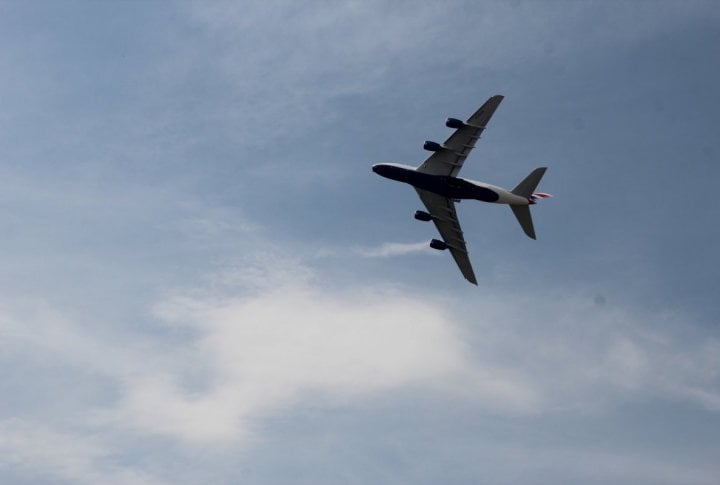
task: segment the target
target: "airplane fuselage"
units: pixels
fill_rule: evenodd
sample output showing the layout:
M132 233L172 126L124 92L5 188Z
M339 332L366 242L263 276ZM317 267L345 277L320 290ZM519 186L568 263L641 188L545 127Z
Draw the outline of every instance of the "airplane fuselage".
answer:
M375 164L371 169L383 177L406 183L414 187L432 192L448 198L458 200L469 199L492 203L519 205L527 205L534 204L532 200L514 194L502 188L476 181L455 177L440 175L434 175L420 172L411 166L394 163Z

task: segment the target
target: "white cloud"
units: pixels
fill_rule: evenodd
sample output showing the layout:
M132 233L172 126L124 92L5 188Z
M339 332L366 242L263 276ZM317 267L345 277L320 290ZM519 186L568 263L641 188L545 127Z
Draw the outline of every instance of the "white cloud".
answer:
M555 300L537 296L480 294L471 305L463 303L453 313L443 310L448 302L391 287L332 289L306 266L269 257L229 271L203 289L184 292L157 304L155 314L167 329L159 334L100 334L71 322L41 306L31 312L6 311L2 319L3 355L29 360L49 358L68 369L84 368L113 380L121 387L120 399L108 408L95 409L96 424L129 427L139 433L164 434L191 442L248 440L256 419L290 405L308 392L331 401L348 401L415 384L474 401L479 408L499 413L594 412L640 396L660 396L691 401L712 411L720 410L719 341L679 340L663 326L658 328L624 310L599 307L574 297ZM163 342L165 332L175 335L171 345Z
M436 380L459 371L465 366L463 346L442 314L434 304L413 300L396 292L381 293L376 291L334 292L316 285L287 281L276 288L257 294L229 297L174 298L158 306L158 315L168 323L190 327L199 336L186 356L205 368L210 378L201 392L184 390L177 376L170 372L148 375L127 384L127 392L117 411L117 419L135 424L141 430L176 435L190 441L230 441L247 438L253 419L290 404L303 392L314 392L333 400L346 400L410 384Z
M116 397L102 404L77 399L71 415L59 415L51 403L37 414L5 416L4 456L5 466L30 468L34 460L48 462L47 473L86 482L108 468L118 450L117 438L157 436L185 446L251 446L264 418L283 413L308 400L319 406L362 406L379 396L399 396L400 389L412 389L453 400L464 399L483 414L536 416L557 413L576 415L604 413L627 400L663 398L687 401L717 412L720 392L718 340L677 338L678 321L666 320L657 326L654 318L573 297L553 298L544 290L534 295L493 294L481 289L473 302L444 299L391 287L334 288L302 263L270 252L263 258L227 271L202 288L183 291L156 304L155 315L162 327L148 332L127 331L120 335L94 331L95 325L77 324L48 309L18 310L18 304L6 305L1 317L2 357L27 364L51 362L66 375L91 373L112 383ZM78 445L49 456L46 448L32 445L71 439ZM78 397L92 392L75 389Z

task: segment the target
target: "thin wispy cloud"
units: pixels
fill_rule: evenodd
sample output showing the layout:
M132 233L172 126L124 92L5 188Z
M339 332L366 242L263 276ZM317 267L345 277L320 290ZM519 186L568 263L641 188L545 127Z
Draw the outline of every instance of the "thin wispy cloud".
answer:
M377 247L363 248L355 248L355 250L360 256L371 258L384 258L396 256L401 256L410 254L423 253L431 254L436 251L429 247L428 242L404 243L395 243L387 242Z

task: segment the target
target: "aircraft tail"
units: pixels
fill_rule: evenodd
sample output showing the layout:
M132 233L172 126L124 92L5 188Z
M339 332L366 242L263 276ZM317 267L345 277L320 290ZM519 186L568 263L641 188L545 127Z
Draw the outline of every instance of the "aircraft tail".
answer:
M527 198L530 204L534 204L537 197L542 198L550 197L550 194L533 194L533 193L548 167L541 167L534 170L510 192L516 195ZM532 239L536 239L536 237L530 210L529 205L509 205L526 235Z
M536 239L533 223L530 211L529 206L525 205L522 206L518 205L509 205L526 235L533 239Z
M530 199L533 193L548 167L541 167L534 170L510 192L514 194Z

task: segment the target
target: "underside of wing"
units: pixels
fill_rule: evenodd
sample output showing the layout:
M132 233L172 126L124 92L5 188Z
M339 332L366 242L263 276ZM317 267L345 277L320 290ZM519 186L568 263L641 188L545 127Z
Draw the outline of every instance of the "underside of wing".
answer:
M468 254L462 230L459 223L453 201L447 198L431 192L419 189L416 189L421 200L426 207L444 242L448 247L455 261L464 277L472 283L477 285L477 283Z
M458 120L448 120L447 126L456 127L456 131L427 159L418 167L418 171L435 175L456 176L462 167L465 160L473 148L487 124L502 100L503 96L497 95L490 98L464 123Z

